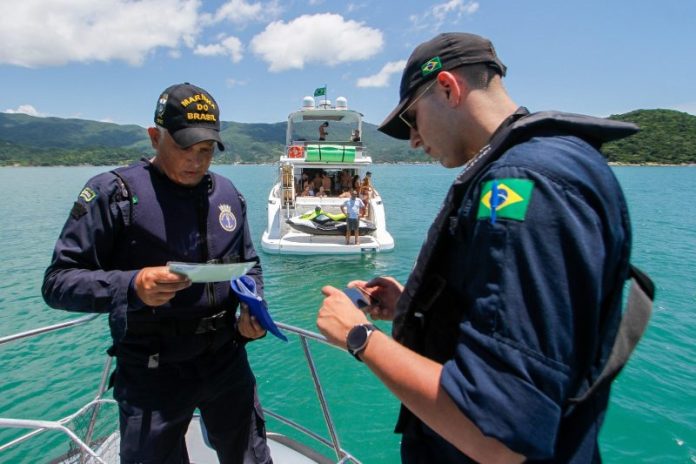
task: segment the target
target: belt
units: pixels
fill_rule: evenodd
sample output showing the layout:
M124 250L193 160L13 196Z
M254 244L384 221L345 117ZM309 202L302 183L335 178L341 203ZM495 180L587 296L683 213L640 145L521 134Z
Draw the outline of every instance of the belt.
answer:
M135 321L127 326L127 334L136 335L153 335L166 336L199 335L214 332L234 325L231 320L231 313L225 310L208 317L196 319L184 319L164 318L156 320L146 321Z

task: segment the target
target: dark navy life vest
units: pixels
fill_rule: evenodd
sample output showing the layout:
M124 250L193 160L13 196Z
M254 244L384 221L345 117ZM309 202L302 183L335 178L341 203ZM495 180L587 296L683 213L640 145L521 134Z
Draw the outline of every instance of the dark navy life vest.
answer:
M113 171L120 180L122 191L119 201L112 204L117 216L121 216L124 224L122 232L117 235L111 268L126 270L138 269L149 266L162 266L171 261L194 263L228 263L240 261L240 253L244 248L244 233L245 201L230 181L213 173L208 173L197 186L189 188L175 184L149 162L143 161L127 167L119 168ZM129 325L136 321L157 318L158 314L183 318L205 317L225 309L236 308L237 301L226 282L212 284L195 284L179 293L169 302L153 310L129 312Z
M576 135L597 148L604 142L625 137L637 131L635 125L577 115L554 112L546 112L530 114L522 107L506 121L492 138L490 143L475 161L459 175L451 187L440 211L429 231L414 268L410 275L398 304L393 327L393 334L396 340L418 352L440 362L451 358L456 342L458 327L464 308L441 299L446 297L444 278L439 276L442 270L451 266L443 266L443 261L447 261L449 254L445 245L450 218L457 212L466 193L477 184L476 180L492 162L513 146L524 142L535 136ZM427 326L439 331L437 337L430 337L422 329ZM445 318L442 323L431 324L429 319L434 317ZM433 345L425 347L426 340L432 340ZM453 313L451 309L460 307L460 313Z

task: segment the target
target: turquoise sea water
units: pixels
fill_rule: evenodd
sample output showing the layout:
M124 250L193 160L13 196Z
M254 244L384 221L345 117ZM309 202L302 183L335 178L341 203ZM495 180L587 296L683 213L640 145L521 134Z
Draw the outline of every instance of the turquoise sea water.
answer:
M610 410L600 438L605 463L656 462L696 462L696 350L694 342L696 290L696 167L618 167L614 169L627 195L634 226L633 260L653 277L659 291L650 327L626 369L614 384ZM424 236L456 171L432 165L375 166L373 170L375 182L385 201L389 228L397 243L394 252L372 256L328 257L271 256L261 253L266 282L266 295L275 319L315 331L315 315L322 299L320 289L325 283L341 287L349 280L387 274L405 281ZM0 336L75 318L76 314L47 309L40 296L40 283L57 235L84 181L106 168L77 167L73 168L0 168ZM54 420L65 416L94 396L109 339L104 317L86 326L0 347L0 417ZM399 403L364 367L342 351L316 344L311 345L342 445L365 463L398 463L399 438L391 432ZM293 339L288 345L269 337L250 345L250 356L264 406L323 432L323 421L315 397L299 343ZM257 242L265 225L267 193L276 176L275 166L216 166L212 169L231 178L248 199L250 226ZM0 463L34 463L63 451L59 434L52 432L0 454ZM0 444L17 435L16 431L0 430ZM271 428L279 428L271 419Z

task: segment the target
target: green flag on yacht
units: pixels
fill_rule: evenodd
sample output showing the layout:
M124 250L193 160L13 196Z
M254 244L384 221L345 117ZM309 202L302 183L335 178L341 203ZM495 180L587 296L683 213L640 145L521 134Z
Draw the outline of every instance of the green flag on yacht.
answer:
M314 92L314 97L323 96L325 96L327 87L325 85L324 87L316 88Z

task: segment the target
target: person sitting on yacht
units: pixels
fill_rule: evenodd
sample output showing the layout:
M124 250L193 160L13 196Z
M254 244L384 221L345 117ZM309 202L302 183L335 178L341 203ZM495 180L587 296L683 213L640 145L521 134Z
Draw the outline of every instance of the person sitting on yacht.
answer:
M360 176L356 174L356 175L353 176L352 181L352 189L360 191L361 185Z
M315 196L315 194L311 183L307 182L300 196Z
M322 171L317 171L319 172L316 172L312 180L313 188L315 192L318 191L319 187L323 184L323 175Z
M332 180L330 176L324 171L323 171L321 175L321 184L327 194L331 192L332 182Z
M321 141L325 141L328 134L327 128L329 125L328 121L323 123L323 124L319 126L319 140Z

